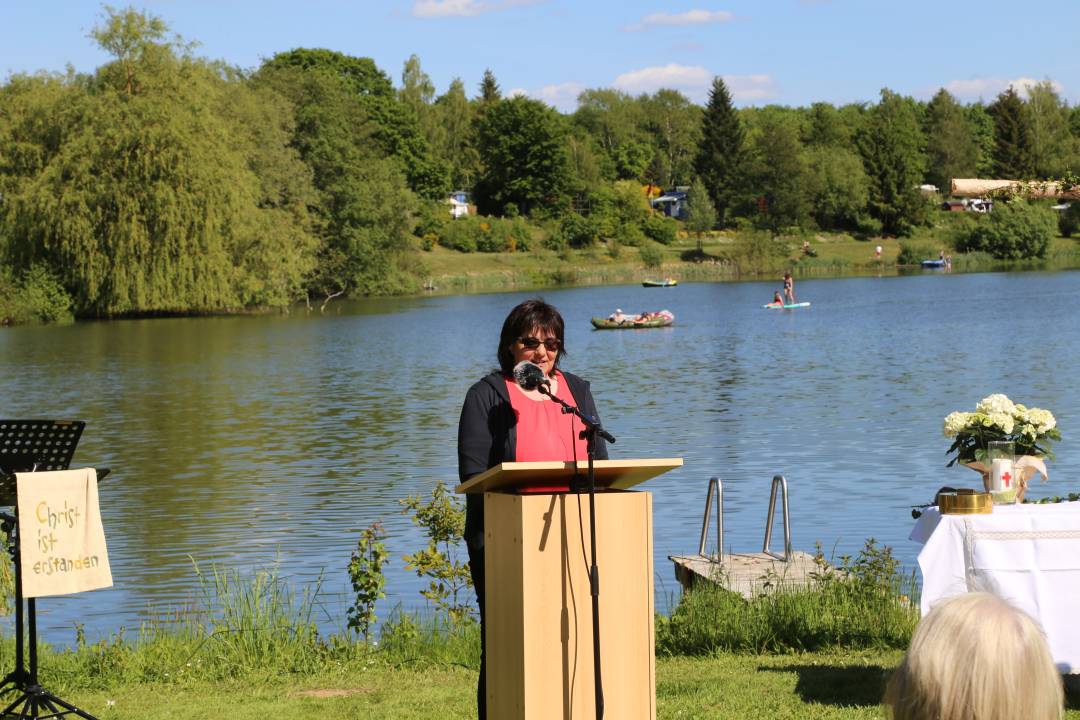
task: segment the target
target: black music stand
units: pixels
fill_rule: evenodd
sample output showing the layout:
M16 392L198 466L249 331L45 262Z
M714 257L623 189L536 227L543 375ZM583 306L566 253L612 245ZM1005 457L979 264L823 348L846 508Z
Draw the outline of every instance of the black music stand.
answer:
M25 598L29 664L24 664L24 625L22 585L19 546L18 514L15 472L67 470L85 425L84 421L19 420L0 420L0 505L12 506L14 513L0 512L0 528L7 534L9 555L13 558L15 577L16 668L0 681L0 698L15 692L16 698L0 711L0 718L58 718L71 715L90 720L98 719L50 693L38 683L37 672L36 598ZM98 470L98 479L102 478L109 470Z

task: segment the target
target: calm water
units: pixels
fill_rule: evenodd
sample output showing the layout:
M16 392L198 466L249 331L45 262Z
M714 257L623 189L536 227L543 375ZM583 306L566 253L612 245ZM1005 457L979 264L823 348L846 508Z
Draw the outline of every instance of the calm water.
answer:
M360 529L380 519L389 531L388 599L379 605L382 617L395 605L421 608L420 584L399 559L424 544L396 501L427 490L439 479L456 483L456 422L466 388L495 364L494 350L502 320L523 293L333 304L327 315L136 320L0 331L1 417L83 419L89 423L72 465L108 466L114 472L101 486L101 504L116 587L38 603L45 639L68 644L74 621L84 622L92 639L189 601L197 584L191 561L247 570L278 566L283 575L305 584L324 574L324 630L343 628L348 585L345 568ZM927 501L941 484L974 484L978 476L964 468L945 469L942 417L993 392L1055 411L1064 434L1048 485L1035 485L1032 497L1080 489L1080 403L1074 358L1080 347L1080 274L1058 273L927 275L797 282L798 298L814 304L807 310L780 312L760 309L780 283L687 284L670 290L615 286L545 292L568 320L565 368L590 378L605 425L617 438L612 457L683 457L685 467L641 486L654 493L657 602L664 608L678 592L668 555L696 551L708 476L725 478L727 544L737 551L760 551L771 476L783 472L789 479L794 546L808 551L820 540L828 553L855 552L870 535L891 546L906 564L913 564L917 547L908 541L911 505ZM669 308L676 316L675 327L640 331L592 331L587 319L618 307L628 311Z

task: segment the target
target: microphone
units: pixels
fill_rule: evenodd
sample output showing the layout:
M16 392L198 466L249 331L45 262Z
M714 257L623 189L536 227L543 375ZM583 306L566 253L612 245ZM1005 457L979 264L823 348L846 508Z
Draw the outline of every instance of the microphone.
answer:
M513 377L516 383L522 388L527 391L550 387L550 381L545 376L542 369L537 365L528 361L521 361L513 368Z

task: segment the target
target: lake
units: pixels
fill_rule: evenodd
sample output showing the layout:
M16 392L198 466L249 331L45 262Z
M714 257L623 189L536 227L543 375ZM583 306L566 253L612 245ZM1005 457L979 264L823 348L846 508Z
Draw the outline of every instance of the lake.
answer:
M500 323L513 305L537 292L333 303L323 315L297 308L291 315L128 320L0 330L3 418L82 419L88 423L72 466L110 467L113 473L101 483L101 505L115 583L111 589L39 601L39 623L46 641L69 645L75 622L85 623L90 641L192 601L199 584L192 563L248 571L276 566L283 576L302 586L323 577L321 625L326 632L342 630L348 600L347 564L360 530L378 519L389 531L388 599L378 604L381 618L394 607L422 608L421 583L399 559L426 542L397 503L409 494L427 493L438 479L456 485L456 425L465 390L493 366ZM994 391L1054 412L1063 430L1049 484L1035 483L1031 498L1080 490L1080 396L1073 363L1080 346L1080 274L1071 272L941 275L796 281L797 297L813 306L797 311L763 310L781 282L699 283L664 289L625 285L544 291L567 320L565 368L590 380L606 428L617 437L611 457L683 457L686 466L640 486L653 493L657 606L666 610L679 593L668 555L696 552L708 477L724 478L727 546L737 551L761 550L771 477L782 472L790 483L793 546L810 552L819 540L828 556L857 552L868 536L888 545L910 567L919 548L909 541L911 505L927 502L943 484L975 486L979 476L965 468L947 468L941 420L952 410L969 410ZM588 318L614 311L671 310L677 319L673 327L635 331L593 331ZM783 548L778 516L772 547Z

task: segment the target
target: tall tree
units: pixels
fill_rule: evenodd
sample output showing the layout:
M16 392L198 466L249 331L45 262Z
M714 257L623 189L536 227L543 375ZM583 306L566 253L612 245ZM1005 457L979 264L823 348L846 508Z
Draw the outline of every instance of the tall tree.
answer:
M1043 179L1061 177L1069 168L1072 157L1073 143L1069 128L1068 108L1054 89L1049 80L1045 80L1028 88L1027 111L1031 120L1031 147L1035 176Z
M695 162L695 169L708 192L715 208L719 225L725 225L731 217L738 202L743 181L744 147L745 132L738 114L733 105L731 96L722 78L717 76L713 81L708 102L702 122L702 140Z
M481 212L489 214L504 214L512 203L521 213L530 213L536 210L553 210L564 202L569 188L569 177L563 120L556 111L537 100L519 96L496 103L488 108L480 123L478 137L478 148L484 169L475 189L476 200Z
M857 140L870 184L869 210L881 222L883 232L894 235L907 235L915 226L924 223L926 203L919 190L925 167L925 157L922 151L924 142L915 105L913 101L883 88L879 103L869 112L866 123Z
M701 109L677 90L662 89L643 100L644 104L645 126L651 136L651 144L655 151L649 170L649 180L665 187L690 184L693 173L694 156L700 140L701 124Z
M966 107L966 116L972 133L972 137L977 153L975 177L983 178L994 177L994 120L987 107L981 102L976 102Z
M861 158L856 152L848 148L816 145L807 149L807 171L806 190L810 203L810 214L818 226L824 229L863 232L869 197L869 184Z
M296 120L293 143L310 169L321 197L317 207L321 236L318 271L309 285L312 292L325 298L339 293L366 294L409 289L417 284L408 260L410 216L416 208L415 196L408 188L399 158L391 156L377 139L382 129L381 119L373 117L367 96L356 92L352 79L347 74L288 64L272 64L259 69L254 83L265 84L289 98L295 108Z
M1007 90L999 94L995 102L990 106L989 111L994 121L994 135L995 141L993 154L994 172L997 178L1005 179L1028 180L1034 178L1035 172L1032 139L1031 119L1027 108L1011 85Z
M971 125L963 108L947 90L941 88L928 103L926 118L927 153L928 159L927 180L945 194L949 194L951 179L956 178L974 177L977 167L979 151Z
M807 119L804 129L803 142L809 146L850 147L854 136L854 128L850 127L846 119L837 108L827 102L816 102L806 111Z
M593 137L604 158L608 178L615 180L626 179L641 180L652 154L652 149L640 127L642 123L641 109L636 100L625 93L611 89L593 89L582 92L578 98L578 107L573 116L573 123Z
M454 78L445 94L436 99L433 114L440 132L437 136L436 154L449 169L452 185L456 188L471 188L479 171L479 158L475 145L474 110L466 96L464 83L458 78Z
M499 101L502 97L500 88L493 73L490 69L485 69L479 88L480 90L479 100L483 103L488 104Z
M759 199L756 221L758 225L775 233L786 227L803 225L808 215L809 207L806 191L807 167L799 135L798 118L794 113L778 108L766 108L757 115L756 121L748 134L748 177L750 186Z
M435 160L418 118L398 97L388 76L378 68L371 59L355 57L329 50L300 48L275 55L260 67L259 73L265 75L290 69L307 76L322 75L337 78L345 83L346 89L356 94L365 112L374 124L371 140L378 145L385 155L391 157L406 176L413 191L426 198L442 198L449 189L449 180L446 168Z

